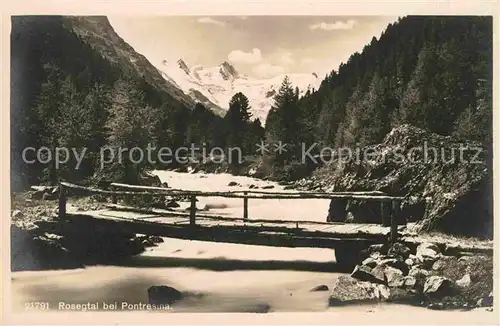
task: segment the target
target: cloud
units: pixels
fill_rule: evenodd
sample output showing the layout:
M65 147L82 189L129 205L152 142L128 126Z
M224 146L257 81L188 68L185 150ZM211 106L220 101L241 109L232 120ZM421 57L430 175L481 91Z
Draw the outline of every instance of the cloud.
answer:
M225 27L226 23L222 21L217 20L210 17L202 17L197 20L198 23L209 24L213 24L221 27Z
M292 53L288 52L287 52L281 56L280 61L283 65L290 65L294 63L294 59L292 57Z
M307 65L312 63L316 61L315 59L309 57L305 57L307 58L303 58L301 61L302 66L303 65Z
M309 27L310 30L323 30L327 31L338 30L349 30L354 28L354 26L358 23L354 20L348 20L345 22L341 21L337 21L333 23L327 23L323 22L311 25Z
M259 77L264 78L269 78L274 77L285 72L285 70L282 66L274 65L267 63L262 63L252 68L253 72Z
M229 53L228 58L229 61L233 63L237 63L254 64L260 62L262 57L260 49L256 48L255 48L250 52L246 52L239 50L235 50Z

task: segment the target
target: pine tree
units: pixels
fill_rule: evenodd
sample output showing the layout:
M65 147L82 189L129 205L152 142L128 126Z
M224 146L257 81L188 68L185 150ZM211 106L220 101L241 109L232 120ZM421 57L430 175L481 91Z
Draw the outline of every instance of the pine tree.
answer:
M156 127L158 112L145 102L144 94L137 85L137 82L129 79L121 79L116 82L111 93L111 108L110 117L107 122L106 126L108 130L108 143L115 148L124 148L128 150L114 165L114 173L118 173L120 179L126 183L136 184L140 183L140 175L142 171L148 164L146 159L139 160L139 157L131 157L130 151L135 147L145 150L148 144L151 143L153 147L156 146L156 135L153 133Z
M409 123L421 128L428 129L430 120L432 120L432 115L437 107L436 99L438 95L434 86L434 79L437 69L437 58L435 48L429 45L425 45L419 53L418 60L412 79L408 84L402 98L399 111L393 117L393 125Z
M46 74L46 79L41 85L40 92L36 100L34 109L36 117L34 120L38 123L38 135L41 146L48 147L54 154L55 148L59 146L59 136L65 131L60 121L62 100L61 93L61 86L62 74L60 69L55 63L48 63L43 66ZM58 180L58 175L54 159L49 163L49 167L45 167L43 174L42 181L48 181L54 185Z
M384 115L386 108L384 104L385 95L384 82L381 78L378 73L375 73L370 83L368 91L364 96L360 110L359 115L361 126L357 137L360 145L367 145L372 143L381 141L388 129L386 116L385 118Z
M228 112L224 118L225 128L227 132L227 146L233 148L239 148L243 155L247 154L251 149L250 145L251 139L249 139L250 125L250 119L251 115L249 111L250 110L248 98L243 93L239 92L234 95L230 100ZM231 151L232 157L229 158L233 167L237 167L239 159L237 151Z
M342 127L338 129L336 138L339 145L344 146L353 146L359 142L360 132L362 125L361 116L362 112L360 112L363 104L363 94L360 83L358 84L346 105L346 114L343 120Z
M302 117L300 113L299 100L299 95L297 89L294 89L287 75L283 81L278 92L274 98L274 103L268 116L266 123L267 128L269 129L267 138L269 142L274 143L282 142L287 148L286 152L280 153L276 156L277 162L282 163L286 160L292 159L296 155L299 148L300 136L303 130Z

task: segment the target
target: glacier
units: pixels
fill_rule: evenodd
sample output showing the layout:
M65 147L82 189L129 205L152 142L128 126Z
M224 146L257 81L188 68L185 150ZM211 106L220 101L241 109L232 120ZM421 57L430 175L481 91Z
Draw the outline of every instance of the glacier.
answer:
M284 74L268 79L259 79L240 74L231 64L226 61L217 66L206 68L200 65L190 67L181 58L177 62L164 60L155 66L164 78L176 86L195 101L201 103L218 114L223 115L228 110L230 98L239 91L248 97L251 109L252 119L258 118L264 126L268 112L274 103L274 96L278 91L284 78L288 76L294 88L298 86L301 97L309 90L313 91L319 87L321 81L315 73L296 73Z

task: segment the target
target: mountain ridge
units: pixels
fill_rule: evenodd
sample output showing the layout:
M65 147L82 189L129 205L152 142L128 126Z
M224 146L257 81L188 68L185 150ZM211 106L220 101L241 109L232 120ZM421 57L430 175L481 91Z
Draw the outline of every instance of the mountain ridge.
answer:
M251 112L254 118L258 118L264 125L268 113L274 102L273 98L286 75L289 77L294 87L298 87L300 95L304 95L308 90L313 91L319 87L322 80L314 73L309 74L301 73L282 74L272 78L259 79L240 74L235 67L226 61L216 66L206 68L200 65L189 67L183 59L179 59L176 63L171 61L165 60L157 64L157 68L165 79L174 84L193 100L201 103L216 113L222 115L227 111L230 98L239 91L249 98Z
M96 49L111 62L121 66L123 68L131 70L145 78L147 82L170 95L176 100L180 102L187 107L193 108L195 103L192 99L161 76L157 70L146 57L138 52L115 31L106 16L63 16L62 19L65 26L70 29L80 38L95 49ZM124 60L127 56L129 60Z

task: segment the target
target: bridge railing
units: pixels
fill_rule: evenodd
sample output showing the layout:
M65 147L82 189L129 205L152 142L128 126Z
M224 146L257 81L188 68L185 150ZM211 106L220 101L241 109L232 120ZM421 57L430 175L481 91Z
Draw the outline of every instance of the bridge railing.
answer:
M395 196L390 196L385 193L378 191L346 192L278 192L253 190L219 191L197 191L167 188L134 185L118 183L111 183L110 186L113 190L109 190L83 186L65 182L61 182L59 186L59 217L62 218L66 215L66 203L68 190L72 189L88 193L110 196L113 203L116 204L118 196L189 196L190 200L190 207L189 211L190 225L196 225L196 207L197 197L212 197L239 198L243 199L243 220L248 220L248 205L249 199L348 199L355 200L376 201L380 202L380 206L383 226L390 226L390 237L393 242L397 237L397 232L399 211L401 203L406 198ZM384 207L387 202L391 203L390 215L385 213ZM126 189L124 190L114 190L115 189Z

